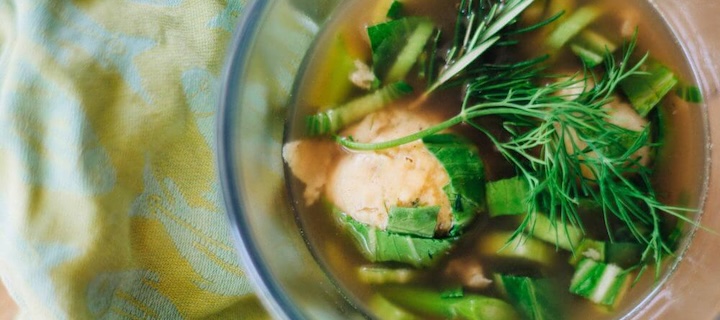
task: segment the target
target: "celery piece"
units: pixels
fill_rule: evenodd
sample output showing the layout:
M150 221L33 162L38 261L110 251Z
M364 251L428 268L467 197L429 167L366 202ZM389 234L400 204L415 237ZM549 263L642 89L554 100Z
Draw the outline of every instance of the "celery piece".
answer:
M437 217L440 210L440 206L425 206L421 207L390 207L386 231L403 234L409 234L427 238L432 238L435 232L437 221Z
M613 53L618 47L617 45L602 35L594 31L588 30L584 30L570 42L570 48L583 62L587 66L591 68L601 64L609 53Z
M381 109L386 106L391 102L400 98L412 92L412 88L405 82L399 81L386 86L366 95L355 99L341 106L317 113L306 118L306 130L309 135L325 135L334 133L348 125L360 120L367 115Z
M371 284L382 284L395 283L400 284L409 282L417 276L417 271L412 269L404 268L391 268L380 266L371 265L367 266L361 266L358 270L358 276L361 281Z
M409 320L417 320L422 319L399 307L381 295L377 294L370 299L369 304L369 309L373 312L377 319Z
M391 302L399 307L431 317L436 317L450 319L485 320L503 320L520 319L520 316L514 308L509 304L499 299L478 295L465 294L461 297L449 298L443 298L440 293L428 289L405 286L386 286L378 290Z
M409 264L418 267L424 267L432 265L436 259L438 257L452 247L457 238L432 239L415 237L408 235L404 235L393 233L375 228L359 222L342 213L339 218L341 225L348 229L360 250L367 259L373 262L397 262Z
M386 15L388 19L393 19L393 20L401 18L402 15L403 3L397 0L394 0L391 4Z
M642 73L634 74L624 79L619 83L620 87L627 97L637 112L644 117L669 93L678 82L676 77L671 70L659 63L654 61L649 61L641 66Z
M415 64L418 57L422 52L428 40L432 35L434 30L434 26L430 20L424 18L412 17L393 20L366 28L371 46L373 61L373 69L377 77L384 83L392 82L402 80Z
M588 258L597 261L602 262L606 262L606 244L605 242L593 240L588 238L585 238L580 241L580 243L574 251L569 260L569 263L574 266L578 264L582 260Z
M507 275L496 275L494 278L497 289L511 301L520 311L526 319L539 320L562 319L561 305L557 299L558 296L552 282L548 279L538 279L526 277Z
M703 103L703 97L702 92L699 87L680 82L676 86L675 93L679 97L685 101L693 103Z
M459 136L450 134L438 134L423 138L424 145L438 160L449 175L450 181L443 189L447 195L450 201L453 217L453 224L449 233L454 236L460 233L474 218L480 212L486 208L485 195L485 178L484 165L475 146Z
M629 285L629 277L626 271L614 264L607 264L589 259L583 259L578 264L575 272L571 280L570 288L570 292L588 299L595 303L611 307L617 303L622 295L627 289Z
M530 223L527 226L527 232L531 234L534 237L553 244L562 249L573 251L576 246L580 244L584 234L582 230L572 225L558 221L554 221L545 215L543 214L537 213L532 215Z
M551 49L558 50L594 21L602 14L602 10L598 7L590 5L580 8L561 22L549 36L546 41L546 45Z
M314 106L323 110L343 102L346 100L353 86L350 80L350 76L354 69L354 61L359 58L353 56L350 52L347 42L342 36L339 35L331 41L319 67L313 78L314 82L310 89L307 102L310 106Z
M480 239L479 252L485 256L525 260L525 261L543 266L548 266L552 265L557 254L553 248L541 241L530 237L526 235L521 235L511 239L513 234L510 232L495 232L487 235Z
M516 177L490 182L486 184L486 197L488 212L491 217L506 215L513 215L522 214L527 211L527 206L526 202L530 192L527 181L521 177L517 176Z

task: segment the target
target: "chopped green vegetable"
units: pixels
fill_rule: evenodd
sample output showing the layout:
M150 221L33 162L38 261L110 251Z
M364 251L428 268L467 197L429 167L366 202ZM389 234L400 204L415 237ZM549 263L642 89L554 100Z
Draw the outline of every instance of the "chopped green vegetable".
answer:
M360 280L366 283L373 284L404 283L408 283L417 276L417 271L412 269L402 268L387 268L389 267L370 265L372 266L361 266L358 270L358 275Z
M456 135L448 134L439 134L423 138L424 145L438 160L442 164L449 176L450 182L443 189L447 195L451 205L453 217L453 224L450 230L450 235L457 235L472 221L476 214L485 209L485 176L483 163L475 146Z
M526 202L530 194L528 183L521 177L517 176L512 178L504 179L487 183L487 187L486 195L488 211L491 217L506 215L514 215L523 214L527 208Z
M381 295L377 294L371 298L369 302L369 306L372 311L377 318L380 319L407 320L418 320L422 318L420 318L394 304Z
M440 293L441 298L462 298L464 295L464 291L462 286L459 286L445 290Z
M595 303L611 307L615 305L619 298L627 289L629 285L629 281L628 273L619 267L613 264L607 264L589 259L583 259L578 263L575 273L571 279L570 292L588 299Z
M346 126L360 120L367 115L383 108L393 101L412 92L412 88L404 82L395 82L374 92L353 100L341 106L324 111L307 117L306 122L306 129L308 134L313 136L318 135L325 135L335 133Z
M313 88L308 97L308 104L317 107L322 111L325 109L343 102L346 100L353 86L350 80L350 76L354 69L354 61L359 58L351 56L346 40L341 36L337 36L329 45L329 49L325 55L323 62L314 78L317 83Z
M390 6L387 13L387 18L395 20L401 18L402 14L403 7L403 3L397 0L394 0Z
M450 248L456 240L456 238L433 239L416 237L388 232L366 225L357 221L346 215L341 214L339 218L340 223L349 230L356 243L367 259L373 262L397 262L406 263L418 267L423 267L432 265L439 256Z
M422 53L427 42L434 32L434 25L428 20L423 18L413 17L409 17L390 21L369 27L367 30L373 54L373 68L376 75L384 83L388 83L403 80L406 75L417 61L418 56Z
M504 258L518 259L544 266L548 266L552 265L557 254L553 248L541 241L527 236L521 236L513 237L512 233L497 232L499 233L492 233L481 238L479 250L483 255L492 257L493 256Z
M673 89L678 82L678 80L672 71L658 62L654 61L649 61L641 66L642 73L637 73L629 76L620 82L620 87L626 95L638 114L644 117Z
M519 309L526 319L537 320L548 320L563 319L559 301L557 299L556 289L551 281L547 279L537 279L526 277L507 275L496 275L495 278L496 287Z
M582 60L585 65L592 68L602 63L605 58L607 53L612 53L617 49L617 45L599 33L589 30L584 30L576 37L571 41L570 46L571 50Z
M548 47L554 50L558 50L564 46L569 41L577 35L591 23L601 16L602 10L598 7L589 5L587 6L581 7L559 24L558 24L556 28L549 36L546 41Z
M605 245L605 252L606 258L605 262L617 265L622 268L630 268L637 265L642 262L643 248L640 244L628 242L607 242Z
M423 207L391 207L389 211L387 231L402 234L409 234L427 238L432 238L435 232L437 221L437 217L440 210L440 206L425 206Z
M520 319L520 317L511 305L501 300L483 296L466 294L458 298L443 298L440 293L425 289L419 288L392 286L380 288L381 293L391 302L405 309L432 317L439 317L449 319L486 320L503 320Z
M688 102L695 103L703 103L703 97L702 92L699 87L693 85L689 85L681 82L677 84L675 92L677 96L684 100Z
M530 221L527 225L527 231L535 237L544 241L554 244L560 248L572 251L581 241L584 234L581 229L563 222L553 220L543 214L533 214Z
M605 242L593 240L588 238L584 238L577 247L574 251L569 260L569 263L575 267L580 261L584 259L589 258L596 261L602 262L606 262L606 244Z

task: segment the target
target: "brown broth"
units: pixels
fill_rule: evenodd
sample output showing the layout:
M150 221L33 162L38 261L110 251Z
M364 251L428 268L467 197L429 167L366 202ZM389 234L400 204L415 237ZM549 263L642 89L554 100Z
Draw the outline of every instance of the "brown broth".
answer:
M706 157L705 142L706 130L701 109L674 97L668 97L659 108L665 138L657 153L653 178L658 196L666 203L697 207L703 187ZM302 195L305 185L288 176L289 187L303 233L318 262L336 280L339 287L347 293L348 299L363 309L376 288L359 280L356 271L358 266L370 264L356 248L352 240L336 223L330 212L321 203L306 207ZM608 14L593 25L606 34L618 34L625 18L636 22L639 35L637 52L650 51L653 57L668 66L682 79L693 81L693 75L677 41L651 6L644 1L610 0L578 0L578 7L590 3L604 7ZM289 141L303 137L304 116L315 111L316 106L310 105L308 96L319 85L314 81L327 59L327 44L343 29L348 39L354 39L353 47L367 47L365 29L371 22L375 1L359 0L346 2L324 29L306 66L304 74L299 77L300 83L292 117L289 120ZM631 312L656 286L652 272L648 272L613 311L607 311L580 297L570 294L567 289L574 269L567 263L568 253L559 251L558 263L542 275L556 280L561 290L557 293L565 305L568 319L596 319L617 318ZM493 230L515 230L510 218L494 219L492 225L482 214L446 257L417 280L418 284L443 290L448 286L438 280L449 259L477 254L477 240L484 234ZM513 175L513 168L491 146L487 138L473 130L461 126L453 130L473 140L478 146L486 166L487 179L492 181ZM429 15L448 33L454 22L454 6L445 1L418 1L408 1L410 15ZM461 102L459 91L450 90L436 93L417 110L424 112L433 112L449 116L456 113ZM479 257L488 275L495 271L524 273L533 272L522 266L514 267L487 257ZM579 69L578 62L557 63L559 69ZM599 238L604 237L604 227L601 223L598 229L588 231ZM493 288L476 292L483 295L498 296ZM559 56L558 61L578 61L573 55ZM521 55L536 55L532 48L522 47ZM498 125L490 118L481 122L491 128ZM396 103L401 107L413 97Z

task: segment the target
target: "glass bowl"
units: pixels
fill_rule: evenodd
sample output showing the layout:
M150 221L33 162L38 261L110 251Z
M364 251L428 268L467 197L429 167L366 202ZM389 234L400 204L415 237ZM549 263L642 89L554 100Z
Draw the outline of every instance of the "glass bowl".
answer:
M271 315L278 319L351 319L368 317L364 310L355 306L334 283L313 257L304 239L286 191L281 151L288 105L291 100L295 77L317 33L341 0L264 0L248 3L231 45L224 75L218 125L218 157L223 191L237 246L248 277L253 282L257 294ZM705 103L702 107L709 136L708 153L709 160L706 193L701 207L700 224L711 230L720 230L720 151L712 145L720 140L720 22L720 2L701 0L655 0L651 2L664 18L685 52L704 94ZM720 234L700 230L686 238L677 264L640 303L622 317L635 319L656 318L712 319L720 314L720 243Z

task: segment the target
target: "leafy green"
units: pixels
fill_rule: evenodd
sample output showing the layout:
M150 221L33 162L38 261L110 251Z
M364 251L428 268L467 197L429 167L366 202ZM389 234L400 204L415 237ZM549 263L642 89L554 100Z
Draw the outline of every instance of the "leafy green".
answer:
M453 224L450 230L450 235L457 235L472 221L476 214L485 209L485 175L483 162L475 146L456 135L450 134L440 134L424 137L423 142L425 146L438 160L442 164L449 176L450 181L443 189L450 200L453 217Z
M503 292L507 297L523 314L526 319L537 320L548 320L563 319L561 305L558 300L557 290L550 279L538 279L526 277L507 275L498 275L494 278L499 291Z
M523 214L527 208L526 202L531 194L526 180L521 177L517 176L515 177L499 180L487 183L487 188L486 195L488 211L491 217L506 215L514 215Z
M621 295L627 290L629 281L628 272L615 265L598 262L591 259L585 259L580 261L571 280L570 288L570 292L588 299L595 303L611 307L615 305Z
M405 286L389 286L378 289L390 301L394 304L400 307L429 316L450 319L485 320L503 320L520 319L520 317L511 305L499 299L477 295L465 294L461 297L453 298L443 298L441 293L421 288Z
M394 0L391 4L386 16L390 19L397 19L401 18L402 14L403 7L404 7L403 3L397 0Z
M434 27L431 21L425 18L413 17L409 17L389 21L366 28L372 50L373 68L376 75L384 83L402 80L415 63L418 57L422 52L425 45L434 32Z
M359 222L344 214L339 215L339 223L349 230L358 247L368 260L375 262L397 262L406 263L418 267L430 266L440 255L452 247L457 238L432 239L416 237L394 233L378 229Z
M428 238L432 238L435 232L437 221L437 217L440 210L440 206L423 206L421 207L391 207L389 213L387 231L396 233L413 235Z

